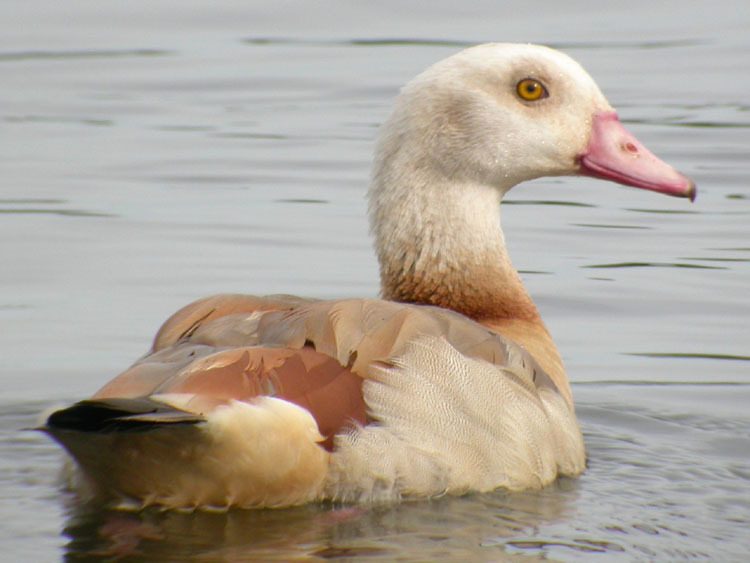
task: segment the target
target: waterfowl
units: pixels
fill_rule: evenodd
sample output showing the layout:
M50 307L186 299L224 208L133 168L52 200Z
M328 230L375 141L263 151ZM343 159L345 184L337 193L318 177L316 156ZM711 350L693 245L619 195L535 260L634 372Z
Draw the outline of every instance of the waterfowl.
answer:
M43 428L74 458L87 489L115 503L172 508L278 507L317 501L375 502L504 488L514 490L543 487L561 475L576 476L585 469L586 456L569 384L558 350L506 252L499 214L503 194L520 182L544 176L586 175L693 200L695 185L650 152L623 127L592 78L571 58L555 50L535 45L487 44L467 49L430 67L403 88L377 142L369 194L370 220L380 266L382 298L324 301L286 296L216 295L188 305L164 322L148 353L86 400L50 414Z

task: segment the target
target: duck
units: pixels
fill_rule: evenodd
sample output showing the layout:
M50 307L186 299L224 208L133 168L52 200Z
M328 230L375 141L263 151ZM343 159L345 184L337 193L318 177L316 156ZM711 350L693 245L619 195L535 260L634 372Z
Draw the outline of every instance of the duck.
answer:
M509 256L501 226L501 201L511 187L539 177L582 175L691 200L696 196L695 183L653 154L625 128L591 76L568 55L548 47L526 44L491 43L468 48L430 66L401 89L377 139L369 189L369 218L380 270L381 298L323 300L283 295L255 296L225 293L201 299L179 310L161 326L148 353L85 400L50 413L41 429L64 448L75 463L78 490L119 507L183 509L273 508L316 502L381 503L496 490L520 491L545 487L562 476L576 477L586 469L586 451L566 372L559 352Z

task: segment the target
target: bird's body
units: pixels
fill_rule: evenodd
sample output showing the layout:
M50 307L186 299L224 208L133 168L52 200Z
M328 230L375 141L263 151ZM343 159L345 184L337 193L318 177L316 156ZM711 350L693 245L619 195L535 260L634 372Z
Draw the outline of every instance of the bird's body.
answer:
M576 418L569 383L559 354L506 251L498 213L502 197L514 184L540 176L585 174L692 199L694 185L651 154L623 128L595 83L572 59L551 49L527 45L491 44L468 49L431 67L404 88L378 142L370 192L370 217L380 264L383 299L320 301L284 296L219 295L198 301L177 312L161 328L149 353L87 400L52 414L44 428L72 454L90 488L101 497L171 507L285 506L325 499L368 502L506 488L512 490L543 487L560 475L577 475L585 468L585 449Z

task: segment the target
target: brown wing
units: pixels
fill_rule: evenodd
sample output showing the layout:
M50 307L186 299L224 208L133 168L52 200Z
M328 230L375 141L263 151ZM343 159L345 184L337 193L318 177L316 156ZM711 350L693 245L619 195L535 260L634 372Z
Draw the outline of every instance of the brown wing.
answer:
M240 331L235 337L210 346L192 342L190 337L202 326L223 319L219 326L225 326L227 318L240 328L249 315L259 321L262 313L270 311L291 311L295 306L312 301L297 298L218 295L198 301L177 312L165 323L156 336L152 352L99 390L92 398L139 397L163 393L188 393L197 395L190 408L202 412L229 400L248 400L261 395L274 396L297 404L312 413L326 441L322 444L330 450L334 436L343 427L353 422L363 424L367 422L361 387L362 379L330 356L318 352L311 346L296 348L265 347ZM228 348L230 340L256 344Z
M298 350L273 348L245 347L225 350L201 357L185 365L181 362L171 365L158 362L143 362L124 372L95 394L94 399L118 397L134 397L165 393L189 393L198 396L191 404L191 411L201 413L230 400L248 400L261 395L274 396L294 403L308 410L317 421L321 434L327 438L323 445L330 449L333 437L342 427L351 422L366 423L366 413L361 389L362 379L330 357L307 347Z
M231 314L248 313L278 310L287 311L306 303L314 302L315 300L285 295L257 296L234 294L219 294L196 301L184 307L171 316L162 326L155 337L151 352L163 349L188 336L203 323Z
M362 392L362 381L370 376L370 366L375 362L390 362L401 354L409 342L423 335L441 336L466 356L504 365L510 353L522 354L524 361L536 365L531 357L496 333L454 312L433 307L410 305L378 300L313 301L281 296L261 297L234 295L219 295L193 303L172 316L158 332L151 352L100 390L93 398L144 397L156 394L185 393L196 395L190 406L191 412L202 413L230 400L249 400L262 394L290 401L308 410L316 420L329 448L336 433L352 422L367 424L368 418ZM537 385L553 385L541 370Z

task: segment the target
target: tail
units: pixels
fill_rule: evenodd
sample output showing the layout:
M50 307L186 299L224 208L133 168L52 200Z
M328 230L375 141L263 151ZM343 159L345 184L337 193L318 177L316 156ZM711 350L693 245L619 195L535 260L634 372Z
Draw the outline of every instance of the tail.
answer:
M148 398L110 398L82 401L52 413L38 430L47 434L64 447L75 461L79 471L72 472L67 477L70 486L78 491L82 498L123 499L131 496L122 491L121 483L129 478L127 472L133 472L136 476L141 469L138 464L129 468L125 463L129 459L153 458L153 463L157 463L159 456L174 452L182 441L186 441L205 422L205 418L197 414L186 412Z
M89 433L131 432L148 431L168 425L198 424L205 421L205 417L181 410L148 398L111 398L109 399L85 400L64 409L53 412L48 418L45 425L40 429L60 441L58 437L61 432L71 431Z
M124 506L159 505L166 508L286 506L308 502L320 498L329 460L329 453L319 445L323 439L313 418L308 411L292 403L272 397L259 397L251 402L231 401L205 413L192 413L152 398L113 398L86 400L52 413L41 429L65 448L80 470L70 484L87 496Z

